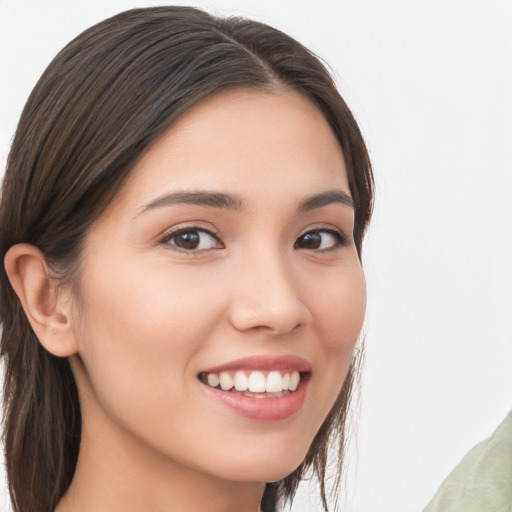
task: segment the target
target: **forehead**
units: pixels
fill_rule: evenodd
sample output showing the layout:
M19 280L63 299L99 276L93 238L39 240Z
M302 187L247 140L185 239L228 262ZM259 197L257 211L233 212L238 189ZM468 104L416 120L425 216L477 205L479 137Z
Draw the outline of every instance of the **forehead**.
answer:
M271 190L289 191L290 195L309 195L312 188L319 189L340 188L350 194L342 150L328 123L317 107L300 93L287 89L277 89L269 92L239 90L219 93L201 100L175 122L146 152L138 162L118 195L122 199L141 203L166 190L201 189L229 191L243 196L266 186L270 195Z

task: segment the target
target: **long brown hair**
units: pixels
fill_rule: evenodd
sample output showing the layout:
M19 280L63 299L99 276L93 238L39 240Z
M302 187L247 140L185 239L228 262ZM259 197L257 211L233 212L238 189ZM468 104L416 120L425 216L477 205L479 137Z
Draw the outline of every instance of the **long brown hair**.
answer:
M24 241L39 248L62 283L70 284L79 265L84 235L111 200L141 153L195 102L217 91L232 88L262 89L283 86L297 90L313 101L324 115L338 139L345 158L350 189L356 207L354 237L359 255L372 208L373 184L369 157L357 124L326 69L313 54L287 35L262 23L240 18L219 18L189 7L161 7L127 11L89 28L65 47L47 68L30 95L19 122L8 159L0 206L0 254L2 261L9 247ZM4 390L5 424L4 439L9 488L14 512L53 512L73 479L80 445L81 415L76 385L67 359L55 357L41 347L2 268L0 272L0 320L2 325L1 354L6 362ZM339 476L343 459L346 420L353 378L359 367L354 361L337 402L315 438L303 463L288 477L267 486L262 505L267 510L273 510L278 500L292 499L301 479L309 469L318 477L324 507L327 511L325 476L330 441L335 439L339 452Z

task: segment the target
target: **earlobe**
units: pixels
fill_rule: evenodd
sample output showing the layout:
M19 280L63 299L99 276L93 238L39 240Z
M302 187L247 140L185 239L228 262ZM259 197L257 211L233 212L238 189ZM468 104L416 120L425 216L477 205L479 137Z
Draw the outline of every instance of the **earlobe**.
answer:
M67 357L76 353L78 348L76 339L71 323L71 301L66 299L58 290L43 253L33 245L23 243L11 247L5 256L4 265L11 284L20 301L31 326L40 342L49 352L58 357Z

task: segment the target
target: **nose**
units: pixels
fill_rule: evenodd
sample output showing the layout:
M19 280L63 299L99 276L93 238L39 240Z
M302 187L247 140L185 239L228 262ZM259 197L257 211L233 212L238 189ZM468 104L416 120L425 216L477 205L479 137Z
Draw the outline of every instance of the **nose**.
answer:
M230 308L230 321L234 328L241 332L256 331L264 331L271 335L282 335L290 333L312 321L312 315L301 293L300 286L300 277L285 262L277 258L261 257L253 260L237 275L237 282L233 284L234 288L233 297Z

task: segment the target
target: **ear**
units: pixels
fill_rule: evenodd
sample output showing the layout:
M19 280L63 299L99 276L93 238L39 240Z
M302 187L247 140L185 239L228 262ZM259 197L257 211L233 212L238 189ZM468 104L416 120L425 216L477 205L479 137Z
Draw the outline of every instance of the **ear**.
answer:
M71 323L72 316L71 312L72 302L68 293L59 293L55 280L51 278L52 273L42 252L34 246L25 243L15 245L8 250L4 261L5 269L11 284L20 301L33 330L42 345L52 354L59 357L67 357L77 353L78 345Z

